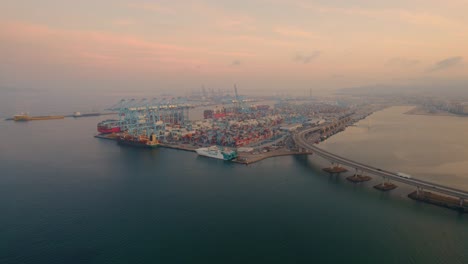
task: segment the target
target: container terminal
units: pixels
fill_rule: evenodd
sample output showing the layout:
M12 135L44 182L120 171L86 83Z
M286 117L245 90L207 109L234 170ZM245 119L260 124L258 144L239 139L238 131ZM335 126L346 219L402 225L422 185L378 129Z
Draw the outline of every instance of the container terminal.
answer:
M254 99L249 101L240 97L235 87L236 97L232 101L222 105L214 105L203 111L203 118L199 120L189 120L189 112L192 107L185 98L176 98L166 99L162 98L144 99L124 99L106 110L117 113L117 119L108 119L97 123L98 138L113 139L122 145L140 147L152 147L159 146L193 151L203 156L214 157L222 157L226 160L247 164L272 156L300 154L291 139L291 133L298 129L305 127L332 125L338 120L352 116L357 119L362 117L351 108L333 103L325 103L306 101L279 100L265 104ZM333 129L323 130L322 137L317 139L318 143L344 127L333 126Z

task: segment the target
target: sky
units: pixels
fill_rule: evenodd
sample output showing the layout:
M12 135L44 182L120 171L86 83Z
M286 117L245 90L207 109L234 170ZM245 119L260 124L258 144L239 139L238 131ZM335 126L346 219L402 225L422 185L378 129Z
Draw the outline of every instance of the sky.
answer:
M190 0L184 1L106 0L16 1L0 0L0 89L35 89L101 91L140 91L145 90L184 93L204 86L210 88L231 88L235 82L241 91L320 91L351 87L381 84L390 85L407 85L425 83L463 82L467 80L468 38L468 0L397 0L389 1L367 0L333 0L323 1L289 0Z

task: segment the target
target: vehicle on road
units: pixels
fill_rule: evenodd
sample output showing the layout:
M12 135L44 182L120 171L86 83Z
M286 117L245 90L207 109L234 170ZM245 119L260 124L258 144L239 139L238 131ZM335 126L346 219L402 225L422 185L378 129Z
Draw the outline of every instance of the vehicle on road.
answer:
M411 175L405 173L399 172L397 172L397 176L409 179L411 178Z

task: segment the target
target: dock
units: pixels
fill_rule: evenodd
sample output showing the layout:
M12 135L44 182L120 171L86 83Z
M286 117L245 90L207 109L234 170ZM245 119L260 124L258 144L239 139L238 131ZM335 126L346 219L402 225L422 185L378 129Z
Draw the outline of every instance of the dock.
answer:
M99 134L94 136L96 138L97 138L109 140L118 140L116 139L120 136L116 134Z
M92 117L110 115L114 115L119 114L116 112L102 112L97 113L86 113L78 115L74 114L64 114L58 115L38 116L31 116L19 121L40 121L57 119L72 118L79 118ZM3 119L6 121L15 121L15 117L10 117Z
M255 154L245 152L239 154L238 158L231 161L233 163L249 165L269 158L282 156L303 155L312 155L312 152L304 152L294 151L284 148L273 150L268 152L264 152ZM191 152L195 152L195 150L200 146L194 146L190 144L180 144L160 143L159 147L185 151ZM117 140L119 134L99 134L94 136L96 138L108 140Z
M293 151L285 149L280 149L276 150L273 150L269 152L256 154L244 153L240 154L238 158L234 160L233 161L233 162L247 165L264 160L269 158L282 156L303 155L312 155L312 152L305 152Z
M158 146L165 148L180 150L191 152L195 152L195 151L197 147L192 146L188 144L174 144L160 143L160 145Z

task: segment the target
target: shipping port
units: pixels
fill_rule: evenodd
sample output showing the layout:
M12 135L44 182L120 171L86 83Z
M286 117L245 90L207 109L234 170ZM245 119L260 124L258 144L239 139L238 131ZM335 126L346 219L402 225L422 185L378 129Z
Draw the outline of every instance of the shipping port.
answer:
M120 145L140 147L149 147L145 143L151 138L158 142L150 147L164 147L195 152L199 155L245 164L249 164L270 157L288 155L306 155L312 153L299 150L290 136L296 131L304 128L313 127L321 128L320 138L316 138L316 144L343 129L344 119L347 125L363 117L353 109L332 100L323 102L307 98L303 99L273 98L266 100L238 95L237 86L234 86L233 95L215 96L207 99L205 95L201 98L204 102L195 102L193 98L176 97L168 98L163 97L148 99L123 99L114 105L107 108L107 111L115 112L118 118L103 120L97 124L98 138L116 140ZM199 119L190 119L189 113L191 109L200 113ZM338 120L342 126L337 126Z

